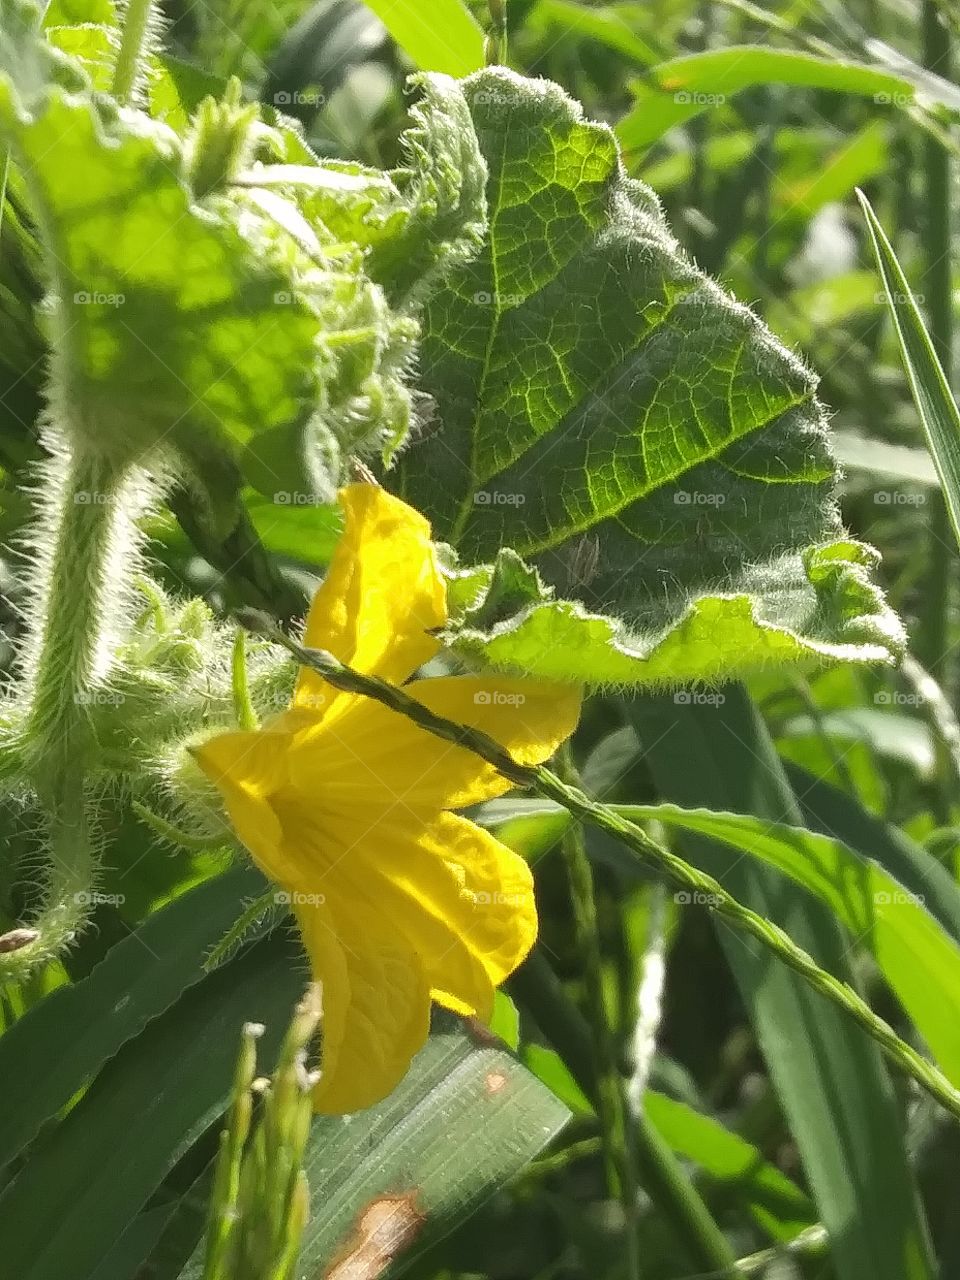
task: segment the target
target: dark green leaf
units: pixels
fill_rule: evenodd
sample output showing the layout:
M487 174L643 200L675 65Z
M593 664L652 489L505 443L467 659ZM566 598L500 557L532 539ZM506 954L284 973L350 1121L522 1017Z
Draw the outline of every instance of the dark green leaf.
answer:
M403 488L466 562L495 558L504 545L537 562L547 579L585 604L554 600L533 578L500 561L451 588L467 604L455 641L472 656L558 678L630 683L722 678L753 667L807 658L883 659L902 643L899 626L870 581L873 553L843 537L832 499L835 472L812 376L760 323L683 257L648 188L623 176L615 138L607 127L583 121L580 109L555 85L489 69L464 83L487 168L490 230L485 250L428 299L422 357L425 386L436 402L443 428L404 457Z
M830 1234L834 1264L841 1280L930 1280L933 1272L926 1226L920 1211L890 1084L873 1044L787 970L721 930L719 938L747 1006L777 1092L795 1138L821 1218ZM721 705L679 705L666 699L637 702L634 719L659 790L665 799L687 806L736 806L765 820L799 822L799 812L763 724L741 689L731 686ZM730 892L777 923L830 970L843 974L846 947L832 913L777 874L700 838L681 839L684 855L719 877Z
M263 878L251 868L230 871L196 887L147 920L140 929L110 950L105 958L83 981L56 989L0 1038L0 1076L4 1081L4 1104L0 1112L0 1166L15 1158L45 1121L62 1109L121 1048L203 976L203 959L241 914L243 901L263 892ZM44 1063L42 1073L26 1069L28 1063Z

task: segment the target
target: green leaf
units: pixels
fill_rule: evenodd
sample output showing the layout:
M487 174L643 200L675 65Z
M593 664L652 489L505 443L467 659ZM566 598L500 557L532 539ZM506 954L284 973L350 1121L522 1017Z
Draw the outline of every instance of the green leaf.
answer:
M960 941L960 889L953 875L923 848L898 829L870 814L853 798L795 765L787 764L786 771L793 784L806 827L837 838L866 858L872 858L909 891L922 897L925 907L954 939Z
M634 821L654 820L665 826L706 836L737 849L779 871L820 899L851 933L854 945L868 951L947 1075L960 1084L960 946L953 935L960 915L960 894L920 850L895 848L886 854L906 876L902 881L886 866L828 834L752 816L709 809L690 809L668 804L614 805L609 807ZM481 820L506 839L513 824L538 820L522 807L531 801L499 801L484 807ZM539 802L536 812L541 822L552 818L554 839L571 823L569 813L547 802ZM691 895L682 891L673 896L680 905L689 905ZM617 863L632 862L632 856L620 848ZM930 890L937 913L927 909L926 891Z
M719 840L780 871L825 902L852 935L854 945L864 947L874 958L883 976L930 1047L935 1059L954 1083L960 1084L960 946L924 908L922 896L905 888L874 861L860 856L837 839L800 828L745 815L702 809L692 810L666 804L616 806L617 811L633 819L654 819L664 825ZM674 898L682 904L689 900L690 894L677 893Z
M421 299L432 289L438 276L473 257L481 247L487 216L485 189L487 170L476 139L467 103L459 86L444 75L424 75L410 81L423 94L411 109L412 127L403 134L400 142L408 164L394 175L400 192L398 204L406 211L402 231L379 235L372 249L367 270L399 304Z
M535 1043L524 1043L521 1052L523 1063L542 1081L547 1085L554 1094L566 1104L575 1115L595 1115L595 1108L572 1075L561 1056L554 1050Z
M799 287L772 301L767 313L771 328L787 340L803 345L813 344L824 331L842 325L856 315L876 315L878 300L875 277L869 271L849 272ZM831 437L834 454L841 463L847 460L842 449L841 432L835 430ZM882 446L880 442L870 441L871 448L875 442L879 450Z
M417 0L366 0L367 7L379 17L395 40L420 69L443 72L452 76L464 76L484 65L483 33L462 0L435 0L428 6Z
M637 33L628 18L630 11L629 6L588 8L571 0L539 0L527 22L527 26L532 29L543 28L555 41L557 32L595 41L643 65L655 63L659 56L655 49Z
M404 456L403 489L465 561L496 561L451 589L460 615L455 643L470 656L552 677L630 683L722 678L754 667L809 658L884 659L902 644L900 627L869 580L874 553L843 537L833 501L835 470L812 377L757 320L682 256L649 189L625 177L611 130L582 120L580 109L557 86L494 69L470 77L464 88L487 166L490 231L482 254L449 274L445 288L428 298L422 354L423 384L436 402L442 429ZM523 565L494 560L504 545L535 561L550 583L583 602L553 599Z
M669 129L725 104L729 96L758 84L783 84L801 88L815 88L872 98L877 105L893 105L904 108L914 104L960 110L960 91L947 81L926 73L922 78L895 73L878 65L820 57L804 51L773 49L756 45L731 47L678 57L659 64L635 89L637 104L616 129L625 150L648 146Z
M447 1232L526 1165L564 1127L569 1115L566 1107L481 1026L440 1015L435 1030L403 1083L384 1103L357 1117L315 1121L305 1161L315 1210L305 1236L301 1263L306 1270L345 1256L360 1239L364 1213L378 1197L405 1196L419 1219L411 1219L417 1254Z
M778 218L796 218L805 221L828 203L841 201L851 194L857 185L870 179L887 168L889 125L884 121L875 120L851 137L844 138L842 144L825 157L820 165L811 173L785 181L775 181L774 190Z
M956 538L960 544L960 413L939 359L928 334L911 288L882 227L864 193L858 193L870 233L878 267L900 347L908 380L923 430L940 479L944 498Z
M237 919L244 901L263 892L263 878L250 867L228 872L194 888L146 920L140 929L113 947L85 979L52 992L0 1038L0 1074L4 1081L4 1105L0 1113L0 1167L19 1154L45 1121L56 1114L95 1077L109 1059L204 976L203 963L208 951ZM23 1070L27 1063L45 1063L42 1073Z
M260 1045L262 1064L268 1070L302 984L298 961L287 947L262 942L203 981L121 1050L59 1126L38 1144L25 1166L0 1198L0 1230L4 1243L4 1265L21 1280L88 1280L113 1244L175 1163L221 1114L231 1087L240 1028L248 1020L262 1021L268 1029Z
M821 1216L830 1236L833 1265L840 1280L928 1280L933 1273L928 1236L903 1141L899 1117L889 1080L872 1043L788 972L720 930L718 937L746 1004ZM734 806L772 822L799 821L799 810L760 718L741 689L733 685L720 705L680 704L664 698L639 700L631 709L657 788L667 801L686 806ZM845 976L846 944L831 911L776 872L699 837L680 837L684 855L719 878L731 893L769 917L830 970Z
M43 22L45 29L60 26L79 26L89 24L115 28L117 24L116 7L112 0L52 0L44 7Z
M774 1239L786 1241L817 1220L814 1208L808 1196L773 1165L765 1161L756 1147L709 1116L661 1093L649 1090L643 1098L646 1116L675 1153L698 1164L710 1178L727 1187L743 1200L758 1225Z
M260 166L242 178L253 185L295 188L302 211L325 228L337 241L352 243L368 252L365 268L396 304L407 306L428 292L436 275L473 256L480 247L486 223L486 168L478 147L466 101L458 84L443 74L412 76L409 85L420 93L410 110L411 125L399 139L405 165L389 174L351 162L330 162L324 167L294 165Z
M737 594L701 594L684 601L680 615L644 633L607 615L594 613L577 601L559 600L535 573L514 581L509 591L502 591L504 576L514 576L517 558L510 550L501 553L494 565L452 574L449 642L468 658L553 679L658 686L730 679L740 673L767 666L777 667L803 660L886 661L903 646L903 629L870 578L879 557L865 545L847 541L809 549L800 558L800 567L785 557L760 572L750 565ZM801 631L794 609L807 615Z
M815 722L809 714L792 717L782 725L779 732L783 740L809 736L817 730L842 743L845 750L849 744L866 743L875 757L905 764L926 780L932 776L934 763L934 745L929 725L914 715L877 706L854 706L842 710L828 711Z
M838 460L847 468L913 484L935 486L940 482L936 470L926 450L904 445L896 445L851 431L837 430L833 437Z
M391 451L401 443L409 423L411 399L403 378L417 331L414 320L393 313L382 289L365 274L362 244L343 244L333 230L304 216L296 200L304 169L319 181L325 176L304 147L296 165L266 166L250 175L232 172L221 157L253 149L254 109L206 100L186 141L157 120L119 113L107 94L95 93L78 59L66 57L44 41L34 8L17 0L3 0L0 11L4 41L0 61L0 134L9 142L38 224L44 229L51 335L56 353L49 392L57 425L134 458L156 448L177 450L211 494L211 524L221 538L235 530L239 458L262 493L292 488L326 497L339 479L340 453ZM463 250L458 219L462 213L475 240L483 215L480 162L469 165L470 132L449 152L468 115L456 85L442 78L427 81L408 144L415 171L403 171L415 204L394 188L397 209L423 241L435 236L435 259ZM426 275L426 250L409 262ZM283 138L257 125L259 141ZM84 38L80 28L58 28ZM222 135L238 132L228 147Z
M222 424L241 441L249 436L252 423L266 427L302 421L315 394L313 347L319 324L306 303L288 294L286 306L276 300L292 283L280 266L284 233L250 209L250 229L243 234L224 206L201 209L191 202L183 179L181 143L169 129L139 116L135 122L119 118L106 100L89 96L81 71L40 41L32 8L6 0L0 9L4 39L0 63L0 128L11 144L47 240L48 263L60 337L56 373L67 411L104 437L127 438L134 429L151 443L187 417L192 431L218 438Z
M350 1117L318 1117L314 1120L303 1163L310 1185L312 1211L303 1236L298 1275L332 1274L336 1261L345 1278L373 1258L378 1276L401 1253L406 1264L442 1237L520 1170L559 1132L570 1116L567 1108L481 1025L438 1012L430 1038L399 1087L383 1102ZM197 1256L183 1273L183 1280L197 1280L201 1272Z
M773 1165L767 1162L757 1148L710 1116L661 1092L649 1089L644 1096L644 1116L674 1153L699 1165L709 1180L730 1191L745 1207L760 1227L774 1239L786 1241L817 1219L810 1198ZM523 1060L558 1096L562 1097L576 1114L593 1114L593 1108L556 1052L535 1043L523 1047Z

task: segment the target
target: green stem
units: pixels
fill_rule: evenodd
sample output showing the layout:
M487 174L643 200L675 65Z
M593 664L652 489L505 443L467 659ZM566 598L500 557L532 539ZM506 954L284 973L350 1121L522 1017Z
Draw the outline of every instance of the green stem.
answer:
M141 76L142 64L147 39L154 13L154 0L128 0L124 15L121 42L114 70L112 89L113 96L123 105L130 105Z
M111 556L118 528L129 519L123 503L123 473L110 463L77 451L70 461L51 501L58 510L57 523L48 552L41 559L36 611L30 623L31 636L26 649L26 714L22 730L22 751L27 773L48 819L49 876L40 913L30 926L38 934L30 943L0 957L0 979L23 980L36 965L50 959L67 945L88 916L95 867L86 812L87 774L95 743L90 732L87 710L108 657L104 651L108 595L113 592Z
M88 731L85 709L104 657L104 595L109 586L107 564L117 525L127 519L122 500L123 472L99 456L89 457L79 450L73 456L53 501L59 506L58 523L48 557L41 567L43 579L38 592L38 609L27 655L29 712L24 732L41 785L53 787L63 771L74 771Z
M664 875L671 883L699 894L712 911L739 933L752 937L860 1026L877 1044L886 1057L960 1120L960 1092L938 1069L898 1036L892 1027L874 1011L852 987L821 968L812 957L779 927L735 899L719 882L652 839L644 829L607 806L591 799L544 767L519 764L501 744L479 730L441 718L394 685L346 666L328 652L302 647L275 627L273 620L252 610L238 615L240 622L286 648L301 664L318 672L335 688L366 696L410 719L426 731L477 754L517 786L528 788L568 810L572 815L612 835L633 852L642 864Z
M196 836L177 827L139 801L133 801L131 807L136 816L159 837L176 847L198 853L213 852L226 849L230 844L232 834L225 828L222 834Z
M627 1085L628 1106L635 1115L640 1115L656 1048L661 1018L665 969L666 931L666 895L664 883L659 879L650 885L647 896L647 936L639 978L634 995L635 1009L632 1030L633 1071Z
M240 1048L234 1075L232 1104L226 1125L222 1132L211 1194L205 1248L203 1280L216 1280L225 1274L238 1224L236 1206L240 1183L242 1155L250 1132L253 1109L252 1086L256 1077L256 1043L263 1030L262 1026L247 1023L242 1027Z
M506 65L508 60L508 45L507 0L488 0L488 5L492 26L485 43L485 60L488 65Z
M260 725L250 694L246 657L246 637L243 629L237 629L232 654L232 690L235 716L239 727L244 730L256 730Z
M846 755L838 750L834 738L828 731L822 711L814 696L809 683L804 675L794 675L790 682L803 703L812 724L823 748L836 774L837 782L852 796L857 796L857 789L846 761Z
M657 1130L640 1114L635 1132L637 1164L645 1192L673 1229L677 1243L686 1256L691 1268L720 1280L729 1274L736 1275L733 1254L724 1236L676 1156ZM597 1109L600 1101L600 1085L591 1029L565 993L558 978L538 947L508 981L509 990L534 1020L542 1033L555 1047L580 1088Z
M582 825L573 823L560 841L569 882L576 942L583 962L587 1002L597 1058L599 1093L598 1113L609 1192L619 1199L624 1213L627 1245L626 1274L633 1280L641 1275L637 1231L637 1181L628 1130L625 1083L618 1066L616 1046L606 1004L593 874L586 850ZM562 773L566 782L574 782L577 776L568 744L562 750L560 759Z
M741 1271L750 1276L759 1272L767 1273L767 1269L783 1259L794 1257L811 1258L822 1258L829 1250L829 1237L822 1224L815 1224L806 1228L791 1241L763 1249L747 1257L739 1259L737 1264Z

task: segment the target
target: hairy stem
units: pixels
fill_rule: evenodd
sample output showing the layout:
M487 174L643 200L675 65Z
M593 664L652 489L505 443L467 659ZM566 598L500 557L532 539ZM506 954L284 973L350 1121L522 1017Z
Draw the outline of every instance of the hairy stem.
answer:
M89 913L94 870L85 796L91 753L95 746L89 727L88 710L105 667L110 598L115 590L113 558L118 527L129 520L123 501L124 472L99 456L89 456L77 449L56 481L48 500L57 513L49 537L42 539L34 608L24 655L26 670L26 712L22 729L22 756L28 776L47 817L49 870L39 917L31 923L32 941L0 956L0 979L23 980L35 966L57 954L71 940Z
M282 645L302 664L318 672L335 688L367 696L412 720L426 731L471 751L494 766L507 779L561 805L574 816L616 837L645 865L665 876L670 882L703 895L711 910L737 931L755 939L867 1032L891 1063L910 1077L960 1121L960 1091L930 1062L905 1041L849 985L820 967L814 959L779 927L738 901L715 878L684 861L679 855L655 842L641 826L568 784L545 767L519 764L501 744L473 727L461 725L436 715L396 686L353 670L325 651L306 648L279 631L268 616L245 610L239 617L241 623Z
M112 89L113 95L123 105L129 105L134 97L141 75L143 58L146 51L149 33L154 17L154 0L128 0L124 15L121 42L114 70Z
M104 659L104 598L108 588L108 564L118 524L127 519L122 502L123 472L99 457L87 457L78 449L71 458L53 499L58 509L52 541L41 553L41 580L36 590L38 603L26 652L28 717L25 730L33 772L44 789L60 785L64 771L72 771L83 752L87 729L86 707Z

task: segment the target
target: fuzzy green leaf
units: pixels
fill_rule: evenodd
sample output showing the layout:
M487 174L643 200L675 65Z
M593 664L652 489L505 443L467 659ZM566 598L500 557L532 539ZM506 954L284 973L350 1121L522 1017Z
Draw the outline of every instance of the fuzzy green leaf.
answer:
M405 142L410 167L372 183L335 167L325 170L302 144L292 164L260 164L260 154L284 154L284 133L256 124L256 110L227 98L203 101L186 137L141 113L119 111L106 91L111 53L109 35L99 28L59 27L53 34L71 53L56 49L41 29L37 9L21 0L0 0L0 141L8 142L45 243L50 340L55 352L50 389L52 416L67 432L136 458L159 446L179 452L213 494L213 525L221 537L235 527L239 464L249 481L265 495L296 490L302 503L331 496L346 455L379 451L388 456L404 441L412 404L404 376L418 328L414 319L393 309L376 275L404 302L416 297L443 262L472 253L484 229L484 170L461 91L445 76L425 77ZM353 185L369 203L369 187L388 201L370 236L359 222ZM317 190L328 193L327 208L309 199Z
M196 206L184 181L180 140L168 128L139 116L119 116L105 97L94 98L78 64L55 53L39 36L33 7L7 2L2 5L3 52L0 56L0 128L12 146L45 236L52 293L52 323L57 344L55 383L76 430L124 440L134 431L150 442L189 419L193 431L247 438L253 425L275 426L304 419L315 392L312 350L319 324L301 299L277 300L291 280L279 265L282 233L252 209L244 232L225 208Z
M429 298L421 362L426 389L435 399L442 429L406 456L403 475L405 494L431 514L436 530L465 560L494 559L504 545L535 561L548 581L583 603L551 600L531 585L524 604L487 626L463 617L459 643L470 656L555 677L633 683L726 678L748 669L805 658L883 660L902 644L900 628L870 580L873 552L844 538L834 503L835 468L813 377L759 321L683 257L649 188L624 176L612 131L582 119L580 109L557 86L493 68L470 77L464 88L487 165L490 231L482 254L449 274L445 288ZM475 584L480 598L500 569L482 572Z

